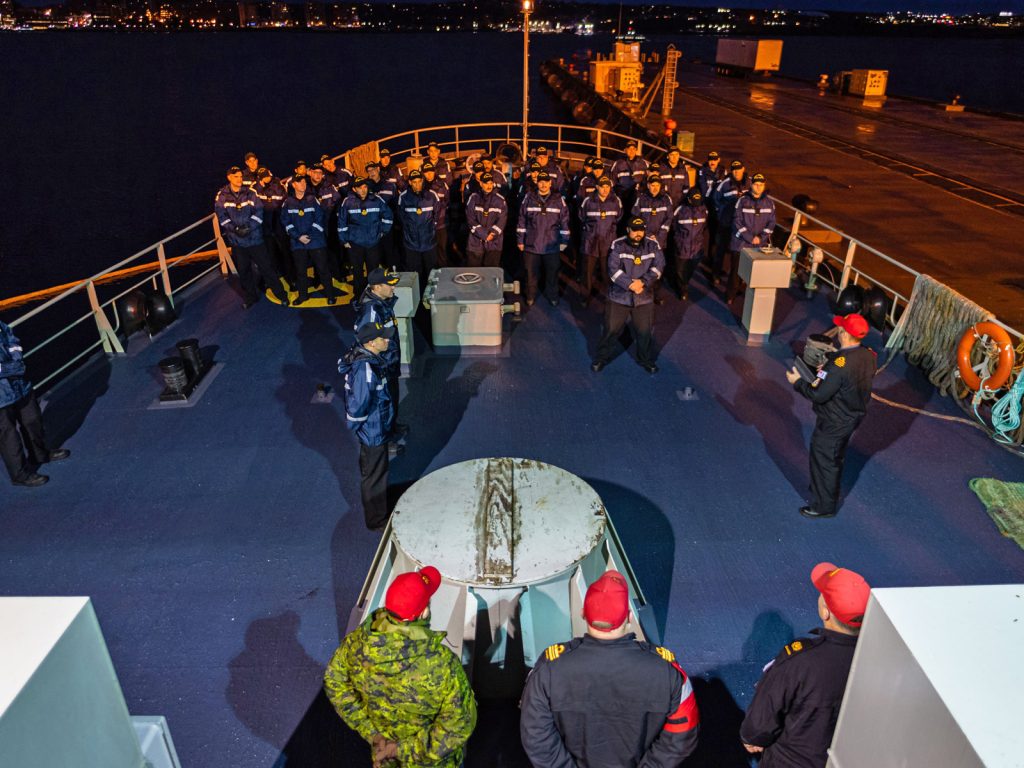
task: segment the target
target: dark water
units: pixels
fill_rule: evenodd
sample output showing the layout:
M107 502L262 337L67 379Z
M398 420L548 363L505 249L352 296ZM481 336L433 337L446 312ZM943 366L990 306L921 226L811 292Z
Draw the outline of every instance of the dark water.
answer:
M0 176L7 181L4 212L0 220L0 298L90 275L208 213L225 169L251 148L277 174L286 175L297 158L312 159L375 138L419 127L460 122L517 120L520 116L521 37L513 34L326 34L291 32L237 32L197 34L42 33L0 35ZM890 92L942 99L959 91L967 104L1024 112L1024 91L1005 79L1008 73L1024 71L1024 41L787 38L783 58L784 72L804 76L856 66L891 69ZM608 49L608 37L534 36L532 120L568 122L567 115L540 84L536 64L581 48ZM713 58L715 39L700 37L658 37L647 44L650 51L674 42L689 57Z

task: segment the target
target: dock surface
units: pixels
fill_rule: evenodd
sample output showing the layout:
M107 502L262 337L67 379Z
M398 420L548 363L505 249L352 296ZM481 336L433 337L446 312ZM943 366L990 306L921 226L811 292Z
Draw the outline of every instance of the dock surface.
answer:
M935 277L991 311L1013 328L1024 330L1024 261L1013 235L1024 223L1024 120L974 113L947 113L936 105L891 97L880 110L861 106L862 99L818 92L812 84L777 78L738 79L715 75L704 65L681 66L673 116L680 129L696 133L694 158L702 160L711 149L722 153L724 164L740 157L750 171L766 173L770 195L789 202L797 194L807 194L820 203L815 216L913 269ZM860 252L854 264L908 296L913 278L875 257ZM653 110L645 122L660 133L663 117Z

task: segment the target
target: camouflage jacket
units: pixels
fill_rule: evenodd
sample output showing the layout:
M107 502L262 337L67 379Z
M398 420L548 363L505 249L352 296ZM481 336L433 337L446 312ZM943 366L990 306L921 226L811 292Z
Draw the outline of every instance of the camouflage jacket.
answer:
M377 733L397 743L401 768L459 768L463 758L463 747L475 727L477 714L475 698L459 659L442 643L445 633L430 630L427 621L399 622L386 609L380 608L365 622L344 639L325 671L325 690L334 707L345 723L369 743Z

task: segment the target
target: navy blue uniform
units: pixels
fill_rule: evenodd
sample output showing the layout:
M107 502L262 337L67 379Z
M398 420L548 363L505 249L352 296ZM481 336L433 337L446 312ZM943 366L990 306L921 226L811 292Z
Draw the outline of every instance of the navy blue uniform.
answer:
M774 203L766 193L756 198L751 190L740 197L737 203L734 217L733 232L730 248L737 251L743 248L754 246L753 240L756 236L760 242L755 246L762 247L770 245L770 238L776 225L776 211Z
M437 217L435 222L436 240L436 265L442 268L448 266L448 223L449 217L448 212L450 201L450 188L446 182L437 178L435 173L435 178L433 182L424 181L424 188L435 193L440 201L440 207L437 212Z
M673 216L672 230L676 268L681 292L685 297L688 292L688 285L696 268L704 257L707 239L707 212L703 203L692 205L685 201L675 209Z
M544 295L553 303L557 301L558 293L557 283L561 252L569 244L570 236L568 209L564 199L553 191L544 197L537 191L529 191L520 205L517 229L517 244L523 252L527 271L527 301L532 302L537 296L540 269L542 263L545 273Z
M813 509L822 514L834 514L837 510L845 451L854 431L863 419L870 399L877 361L874 352L860 345L831 352L813 384L800 379L794 385L794 389L812 402L817 419L810 443L810 483Z
M663 251L666 249L672 221L672 215L674 207L672 199L667 191L663 189L656 198L649 190L642 191L638 196L631 212L632 216L642 218L647 226L646 233L654 237Z
M347 427L356 434L360 444L361 493L366 526L372 530L385 523L387 518L388 441L392 433L395 412L386 364L381 358L357 342L338 362L338 370L344 377L344 398Z
M638 641L633 633L616 640L599 640L589 635L549 647L527 679L521 702L521 740L534 768L675 768L696 749L699 730L699 712L690 680L669 650Z
M668 194L674 207L679 205L690 187L688 167L680 159L674 167L666 161L661 165L660 174L664 187L663 191Z
M48 460L49 452L46 446L41 412L30 381L25 377L26 369L21 343L8 325L0 321L0 453L12 482L22 482L34 474L34 468Z
M361 199L355 192L350 192L338 209L338 232L340 242L347 252L353 271L356 294L360 296L366 285L365 269L367 273L380 266L384 256L381 247L382 240L389 236L394 220L391 207L378 195L368 193L365 199Z
M437 237L436 221L442 214L442 203L437 193L424 187L418 194L410 187L400 194L397 205L399 218L402 226L403 242L405 253L405 269L419 273L421 285L425 285L427 277L435 265Z
M608 284L607 259L612 243L615 239L617 228L622 215L622 204L617 195L610 191L604 202L596 192L584 199L580 206L580 217L582 225L582 248L583 256L580 273L584 299L589 300L593 287L595 268L598 272L598 288L604 290Z
M827 750L831 743L855 650L857 637L821 628L811 631L811 637L800 638L787 645L765 668L741 727L740 736L744 743L765 748L760 761L761 768L823 768L827 761Z
M293 194L286 199L281 210L281 218L284 229L289 238L290 246L296 269L296 286L298 294L297 302L302 303L308 298L309 284L308 270L311 263L315 268L316 274L323 287L325 296L332 302L339 293L333 282L333 275L328 258L326 229L329 214L318 202L313 194L308 193L300 200ZM308 242L302 243L302 236L309 238Z
M738 267L739 263L739 252L731 247L736 206L739 200L750 188L750 177L745 175L739 183L730 175L719 184L714 193L716 209L717 229L715 236L717 247L714 270L716 277L720 277L724 269L728 271L726 294L727 301L731 301L737 294L739 283Z
M507 223L508 209L505 198L494 189L490 194L481 191L470 196L466 206L466 217L468 229L467 252L467 266L482 266L495 267L499 265L504 243L504 230Z
M720 163L714 171L706 162L697 172L697 185L703 197L708 216L708 242L706 258L712 265L716 256L715 252L716 246L728 247L719 243L717 236L718 223L716 202L714 198L714 193L718 186L725 177L725 172Z
M654 238L646 236L637 244L627 237L621 237L613 242L607 261L611 284L605 310L605 333L599 344L595 361L605 365L614 358L620 349L618 341L627 321L631 321L637 345L637 360L644 367L653 366L652 339L654 290L663 273L665 262L662 250ZM642 293L636 294L628 288L634 280L640 280L643 284Z
M251 188L242 187L238 192L233 192L229 183L219 190L215 198L214 208L224 239L232 247L232 255L244 295L246 305L250 305L259 299L259 288L258 277L253 268L254 263L268 287L283 304L288 304L288 297L282 285L280 273L265 243L263 233L264 222L262 201Z
M379 357L384 363L388 379L388 385L394 411L394 423L398 422L399 396L399 381L401 374L401 351L394 308L398 300L396 296L384 299L372 292L372 287L368 286L355 306L356 315L355 330L369 323L377 323L384 327L396 327L396 333L390 341L388 347Z

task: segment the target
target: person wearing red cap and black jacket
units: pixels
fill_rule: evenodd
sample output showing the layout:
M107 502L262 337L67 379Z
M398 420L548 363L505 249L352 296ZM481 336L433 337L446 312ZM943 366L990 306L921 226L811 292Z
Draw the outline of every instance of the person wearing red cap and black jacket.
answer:
M324 673L325 692L342 720L371 745L375 768L458 768L462 765L464 746L476 726L477 710L474 694L459 660L444 644L445 632L431 630L429 603L442 581L437 568L427 566L418 571L398 575L387 589L383 608L376 609L368 619L344 639Z
M347 427L355 433L360 443L359 461L361 477L361 493L366 527L371 530L381 530L387 522L387 495L389 460L391 454L398 455L402 447L391 443L395 414L395 409L388 381L387 364L382 357L395 334L395 327L375 322L363 325L356 332L357 342L338 362L338 370L344 377L344 403Z
M858 573L821 562L812 570L811 581L819 592L818 611L823 627L812 630L811 635L791 642L765 668L740 729L740 737L749 753L761 753L760 768L824 768L853 659L857 639L867 606L870 587Z
M629 589L622 574L609 570L590 586L584 599L583 616L588 626L585 636L548 647L528 677L521 702L520 732L523 746L534 768L666 768L677 766L696 748L699 728L699 713L692 684L670 650L639 641L629 630Z
M810 487L813 498L810 503L800 509L800 513L809 518L834 517L837 513L845 451L854 431L863 419L870 399L877 358L872 351L861 346L861 342L868 332L868 323L860 314L850 314L843 317L835 316L833 322L838 328L839 349L828 356L813 382L804 381L795 367L786 372L787 379L801 395L811 400L817 419L810 443Z

